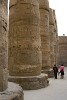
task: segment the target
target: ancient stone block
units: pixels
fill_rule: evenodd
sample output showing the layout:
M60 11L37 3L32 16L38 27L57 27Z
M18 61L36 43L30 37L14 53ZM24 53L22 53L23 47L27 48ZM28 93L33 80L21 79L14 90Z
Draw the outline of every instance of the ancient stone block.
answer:
M9 76L9 81L14 81L16 83L20 84L23 88L25 90L31 90L40 89L45 87L49 85L48 75L46 74L39 74L41 75L33 76L26 76L22 77L16 76Z
M1 92L0 93L0 100L24 100L24 96L22 88L17 84L10 82L8 83L8 87L5 91Z

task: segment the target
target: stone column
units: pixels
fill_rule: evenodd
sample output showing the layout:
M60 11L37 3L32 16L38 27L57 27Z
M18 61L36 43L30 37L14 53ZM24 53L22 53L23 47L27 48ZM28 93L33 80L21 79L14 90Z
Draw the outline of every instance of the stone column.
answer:
M8 5L7 0L6 1L4 0L0 0L0 91L2 91L6 89L8 85L7 80L7 78L8 80L7 75L8 77L7 72L8 61L7 50L8 52L7 47L7 40L8 42L7 35L7 3Z
M48 0L38 0L41 2L39 2L40 16L40 32L41 40L41 44L42 58L42 73L44 73L48 74L48 77L52 77L53 75L53 70L51 68L50 55L50 40L49 27L49 4Z
M54 22L54 48L55 58L55 62L58 66L58 58L59 54L58 41L58 32L57 25L57 21L56 17L55 10L53 10Z
M55 59L54 48L54 22L53 9L50 8L49 13L49 26L50 38L50 46L51 58L51 67L53 67L55 63Z
M57 48L56 41L57 43L56 38L56 30L57 32L56 25L56 19L55 10L53 10L54 23L54 54L55 60L55 64L57 64L56 61L56 51L57 49L56 46Z
M45 78L44 75L41 75L42 59L42 54L40 49L41 45L40 33L39 26L40 15L39 10L39 0L11 0L10 3L10 11L9 22L10 20L9 27L10 25L9 34L9 73L10 75L9 80L12 81L19 83L23 88L24 89L34 89L44 87L43 82L42 84L42 80L40 84L39 78L40 79L44 79Z
M56 37L56 44L57 42L56 47L56 62L58 66L59 64L59 37L57 32Z
M50 69L50 41L49 28L49 4L48 0L38 0L40 1L39 5L40 11L40 29L41 43L42 57L42 68L43 70Z
M22 88L18 85L14 83L10 83L10 81L8 84L8 74L7 70L8 66L8 0L0 0L0 100L23 100L23 93Z

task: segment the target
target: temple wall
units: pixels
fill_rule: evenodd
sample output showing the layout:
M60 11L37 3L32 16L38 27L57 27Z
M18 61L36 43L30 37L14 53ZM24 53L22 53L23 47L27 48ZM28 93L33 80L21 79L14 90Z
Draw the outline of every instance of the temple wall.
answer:
M67 66L67 36L59 36L59 65L64 64L64 66Z

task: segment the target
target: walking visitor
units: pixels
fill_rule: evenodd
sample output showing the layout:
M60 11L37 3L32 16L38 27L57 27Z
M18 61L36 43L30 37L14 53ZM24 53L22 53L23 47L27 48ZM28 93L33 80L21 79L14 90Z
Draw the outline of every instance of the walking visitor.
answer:
M58 67L57 69L56 63L53 68L54 74L55 79L57 79Z

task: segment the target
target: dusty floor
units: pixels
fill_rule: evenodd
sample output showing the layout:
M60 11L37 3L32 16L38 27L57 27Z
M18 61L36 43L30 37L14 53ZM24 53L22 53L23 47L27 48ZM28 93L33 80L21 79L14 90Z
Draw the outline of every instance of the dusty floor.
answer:
M48 87L42 89L36 90L34 90L24 91L24 100L67 100L67 68L65 68L65 74L64 79L60 79L60 75L59 74L58 79L50 78L49 79L50 82L48 83L50 83Z

